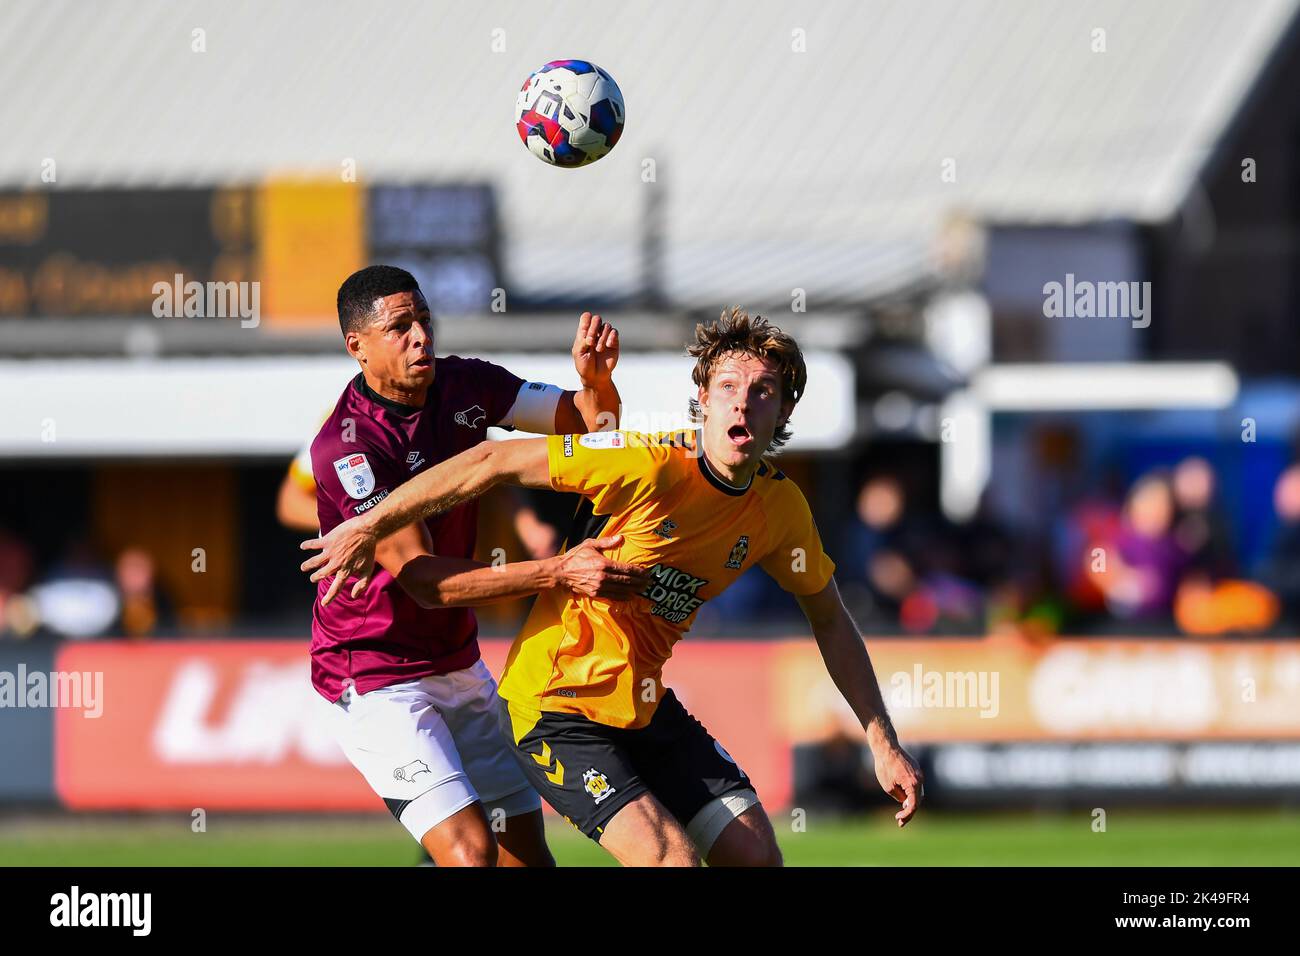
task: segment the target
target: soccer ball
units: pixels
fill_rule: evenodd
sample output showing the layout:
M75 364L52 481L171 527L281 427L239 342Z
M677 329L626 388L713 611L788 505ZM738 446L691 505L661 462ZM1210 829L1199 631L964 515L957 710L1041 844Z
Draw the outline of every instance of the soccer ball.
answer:
M613 78L601 68L582 60L567 59L549 62L530 75L522 87L516 101L516 126L521 139L530 152L549 164L567 167L578 167L594 162L610 151L618 141L624 127L625 111L621 93Z

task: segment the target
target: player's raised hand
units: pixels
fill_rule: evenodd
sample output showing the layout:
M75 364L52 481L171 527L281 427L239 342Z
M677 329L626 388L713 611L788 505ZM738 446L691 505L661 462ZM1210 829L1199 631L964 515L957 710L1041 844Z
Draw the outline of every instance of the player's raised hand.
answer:
M572 351L575 367L584 388L593 388L611 381L619 353L618 331L598 315L585 311L580 317Z
M311 573L310 580L314 583L333 574L334 580L321 600L322 606L330 603L348 577L355 575L358 579L351 589L351 597L358 597L368 586L373 575L377 540L365 525L362 517L355 517L340 524L324 536L301 542L301 550L320 550L319 554L312 556L301 564L301 570Z
M619 547L623 541L622 534L586 540L553 559L557 577L561 585L582 596L600 598L612 601L630 601L644 590L650 579L648 570L639 566L613 561L600 552Z
M899 746L893 745L873 754L877 779L883 790L902 804L902 808L894 815L899 827L905 826L915 814L923 797L923 775L913 758Z

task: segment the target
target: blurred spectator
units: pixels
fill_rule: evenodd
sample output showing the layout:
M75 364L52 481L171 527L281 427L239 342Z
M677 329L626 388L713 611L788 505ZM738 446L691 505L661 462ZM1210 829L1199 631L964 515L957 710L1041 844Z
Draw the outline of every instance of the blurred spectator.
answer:
M1123 508L1119 499L1104 493L1089 494L1071 507L1064 521L1060 522L1054 533L1054 563L1061 585L1061 591L1070 608L1073 625L1091 628L1108 617L1103 575L1108 573L1103 559L1120 538L1123 530Z
M879 475L864 481L856 501L857 520L847 536L847 557L842 575L846 580L846 601L861 625L878 630L901 629L910 633L956 632L975 633L982 631L982 592L974 581L992 573L992 563L997 563L997 543L987 522L975 525L970 534L990 533L983 547L972 547L972 541L945 523L917 515L910 505L902 482L894 475Z
M1164 475L1152 473L1140 478L1131 489L1125 505L1121 527L1112 547L1106 550L1094 578L1105 595L1107 606L1115 616L1128 622L1172 623L1172 605L1177 586L1190 560L1174 535L1175 502L1171 483Z
M21 636L31 633L35 626L35 610L30 600L24 594L31 581L33 570L33 559L31 550L23 540L6 531L0 531L0 633L8 632Z
M12 594L21 593L30 583L33 565L31 549L21 539L6 531L0 531L0 602Z
M1173 474L1173 489L1178 512L1174 536L1187 555L1187 570L1175 596L1174 614L1178 629L1188 635L1216 636L1235 633L1260 633L1272 627L1279 615L1279 600L1264 585L1235 578L1235 563L1231 538L1226 521L1214 502L1216 477L1210 463L1196 455L1179 462Z
M1300 464L1293 464L1280 475L1274 487L1273 503L1278 524L1266 555L1260 565L1258 577L1280 599L1282 616L1290 628L1300 626Z
M1217 479L1211 464L1201 456L1190 456L1180 462L1173 471L1172 486L1177 515L1174 534L1182 550L1186 553L1189 573L1201 574L1214 580L1230 577L1236 572L1231 535L1226 521L1215 500Z
M121 553L116 561L115 574L122 607L116 630L129 637L144 637L173 624L174 618L172 603L158 585L154 560L148 552L138 548L129 548Z
M902 604L917 585L917 573L909 554L905 554L910 536L904 526L905 497L900 481L890 474L869 478L860 488L856 502L857 519L846 538L846 559L843 574L846 579L847 600L851 600L851 608L863 626L876 629L897 627Z
M95 637L106 633L116 621L121 608L121 603L110 572L98 559L87 541L78 539L71 544L60 561L32 591L41 625L58 635L73 638Z

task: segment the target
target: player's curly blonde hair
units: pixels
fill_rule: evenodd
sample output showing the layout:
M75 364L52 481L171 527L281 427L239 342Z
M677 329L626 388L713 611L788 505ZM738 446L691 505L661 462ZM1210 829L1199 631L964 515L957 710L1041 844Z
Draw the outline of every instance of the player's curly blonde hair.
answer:
M738 353L753 355L776 364L782 387L782 401L794 404L800 400L806 386L807 372L803 355L795 340L765 318L757 315L753 317L738 307L722 310L719 320L709 325L696 324L694 344L688 347L688 353L697 360L691 378L698 387L707 387L715 364L725 356ZM778 424L769 450L775 452L792 437L787 418ZM689 406L691 420L698 423L703 421L703 411L696 398L690 398Z

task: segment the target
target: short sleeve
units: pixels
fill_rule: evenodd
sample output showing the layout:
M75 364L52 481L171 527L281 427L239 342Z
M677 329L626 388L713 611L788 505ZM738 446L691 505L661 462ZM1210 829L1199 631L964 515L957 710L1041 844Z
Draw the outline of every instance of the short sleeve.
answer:
M674 450L670 445L638 432L609 431L577 435L555 435L547 437L548 461L551 485L556 491L577 493L591 499L594 512L601 514L612 514L638 505L670 482L674 461Z
M480 359L465 359L466 368L464 373L478 396L478 400L486 410L486 424L490 427L496 426L505 418L512 407L525 380L496 364Z
M767 516L768 526L777 530L776 544L760 562L763 569L786 591L797 596L811 595L824 589L830 581L836 565L825 552L809 506L801 490L786 478L781 480L786 484L773 499Z
M335 513L342 516L339 521L354 517L369 510L405 480L401 461L365 442L345 442L339 437L322 435L312 447L312 461L317 490L318 506L322 530L327 533L334 526L326 527L326 516ZM322 508L322 500L331 504L331 508Z

